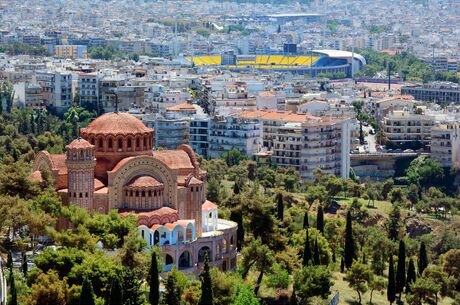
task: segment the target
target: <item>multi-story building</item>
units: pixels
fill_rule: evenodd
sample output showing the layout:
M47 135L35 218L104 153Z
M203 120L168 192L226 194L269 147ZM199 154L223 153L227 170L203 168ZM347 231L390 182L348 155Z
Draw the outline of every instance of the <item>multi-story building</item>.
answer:
M124 78L115 78L103 77L99 82L99 98L101 103L104 108L105 112L110 112L115 110L116 97L115 93L116 93L118 87L121 87L125 85L126 81Z
M383 119L383 130L388 140L394 143L400 143L402 144L410 142L419 142L424 145L429 144L431 139L431 130L434 124L434 117L428 115L415 113L406 109L404 110L399 110L391 112Z
M41 88L42 99L45 105L53 107L59 111L63 111L72 105L72 77L71 73L67 72L57 71L36 71L35 78L34 82L39 84Z
M89 106L93 109L97 109L99 100L99 77L96 71L91 73L78 73L78 96L80 104Z
M54 56L61 58L82 59L86 59L88 56L87 50L87 46L85 45L56 45L53 47L54 51Z
M190 126L190 137L189 142L195 152L204 157L208 159L209 142L211 123L211 118L207 114L201 113L200 114L196 114L191 117Z
M328 173L345 178L349 177L350 162L351 122L349 119L340 119L326 117L319 119L308 119L301 123L297 122L287 123L277 129L273 147L272 164L283 167L290 167L298 170L300 175L303 180L310 180L314 178L314 171L319 168Z
M235 115L224 117L216 117L212 120L209 139L208 157L213 158L221 157L224 153L236 148L242 153L250 157L257 153L260 149L261 131L261 123L253 119L242 118Z
M423 101L427 101L447 104L452 103L460 104L460 85L448 82L432 82L427 84L414 86L405 86L401 87L401 94L406 95L411 95L417 100Z
M169 149L175 149L183 144L189 144L190 132L190 118L186 117L174 112L167 112L162 115L156 115L154 127L155 133L154 135L155 139L155 147L159 147Z
M431 146L430 144L431 156L432 158L437 160L445 167L459 166L459 158L458 153L460 149L460 127L458 123L454 122L448 122L444 123L438 124L431 129Z
M15 99L20 106L27 108L35 109L44 107L42 100L41 89L40 85L27 83L21 82L23 83L18 83L14 85L14 89Z

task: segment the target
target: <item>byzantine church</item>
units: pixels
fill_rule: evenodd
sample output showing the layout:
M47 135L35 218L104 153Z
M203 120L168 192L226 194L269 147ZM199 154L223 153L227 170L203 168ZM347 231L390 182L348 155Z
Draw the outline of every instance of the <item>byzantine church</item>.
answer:
M199 273L202 267L205 254L207 252L211 266L215 266L225 271L236 267L236 239L237 223L218 218L218 206L205 198L206 172L200 169L200 165L191 147L187 145L181 145L175 150L154 150L153 145L154 130L146 127L142 121L127 113L113 112L101 115L80 131L80 137L67 145L65 154L51 154L46 151L39 152L34 159L32 179L41 180L43 170L48 171L54 179L55 188L65 204L74 204L89 211L104 213L116 208L122 215L134 214L137 218L139 234L151 246L160 244L164 257L164 271L170 271L174 265L179 271Z

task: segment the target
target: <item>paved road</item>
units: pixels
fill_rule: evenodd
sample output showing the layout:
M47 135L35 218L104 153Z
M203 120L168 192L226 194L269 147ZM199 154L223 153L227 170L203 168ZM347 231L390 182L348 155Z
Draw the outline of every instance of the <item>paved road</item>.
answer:
M366 141L367 139L368 145L367 144L369 153L375 153L377 152L376 145L376 140L375 135L371 134L370 133L371 130L373 130L373 128L369 126L363 126L363 131L368 134L365 138Z

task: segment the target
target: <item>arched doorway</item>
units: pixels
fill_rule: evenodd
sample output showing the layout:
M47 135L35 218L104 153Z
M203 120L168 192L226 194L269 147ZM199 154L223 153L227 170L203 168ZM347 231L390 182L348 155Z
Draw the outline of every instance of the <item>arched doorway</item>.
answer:
M179 270L184 269L186 269L192 267L192 264L190 252L186 250L186 251L183 252L179 258Z
M206 246L205 246L201 248L198 253L198 262L204 262L206 253L207 253L209 261L212 261L212 254L210 248Z
M165 259L165 263L163 267L163 270L166 272L171 271L173 267L174 261L173 262L173 257L171 255L167 254L166 253Z

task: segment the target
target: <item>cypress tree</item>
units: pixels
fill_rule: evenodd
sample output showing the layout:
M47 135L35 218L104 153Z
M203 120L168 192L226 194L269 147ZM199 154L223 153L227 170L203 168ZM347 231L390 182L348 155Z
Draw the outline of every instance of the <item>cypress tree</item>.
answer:
M159 274L157 258L156 252L152 250L152 256L150 272L149 291L149 301L151 305L158 305L159 303Z
M317 221L316 226L317 224L317 228L323 235L324 233L324 214L322 206L320 205L317 212Z
M22 271L25 277L26 275L27 277L28 270L27 259L26 252L22 252Z
M141 288L141 282L137 278L135 272L131 268L125 267L123 269L122 276L123 298L123 304L129 303L131 305L144 305L144 292Z
M332 254L332 259L333 263L336 263L336 255L334 250Z
M410 293L411 291L410 285L416 281L416 274L415 265L413 259L411 258L409 262L407 273L406 284L406 293Z
M419 275L422 275L423 272L428 265L428 259L426 247L425 242L422 241L420 247L419 251L418 264L418 271Z
M7 256L7 260L6 267L11 270L12 270L13 265L13 261L12 254L11 250L8 250Z
M354 243L352 229L352 224L351 215L350 211L347 212L346 225L345 248L345 267L350 268L353 262L355 255Z
M93 292L93 288L90 280L86 277L85 277L83 281L82 289L80 297L80 305L95 305L94 295Z
M283 196L280 192L277 196L277 216L278 220L283 221L284 219L284 207Z
M396 288L396 292L399 293L399 299L401 299L401 295L404 290L406 280L405 257L406 259L405 250L405 245L403 240L400 240L399 244L398 261L397 269L396 274L396 282L395 286Z
M314 261L314 265L320 265L320 259L318 246L317 239L315 240L314 249L314 258L313 256Z
M213 296L212 285L211 276L209 270L209 261L208 254L209 253L205 252L204 263L204 268L201 274L200 273L201 285L201 295L199 303L199 305L213 305Z
M390 303L391 305L396 299L396 293L395 280L394 269L393 256L394 255L390 254L389 268L388 275L388 280L387 295L387 299Z
M10 276L10 293L11 297L9 305L18 305L17 296L17 292L15 284L14 275L11 273L12 276Z
M123 289L121 281L119 276L115 276L112 280L109 298L106 303L108 305L120 305L122 304L123 296Z
M235 195L240 194L241 191L240 186L237 180L236 180L233 187L233 192Z
M305 212L304 216L303 227L307 229L309 228L308 212L309 211Z
M345 269L345 265L343 256L341 257L340 268L340 272L343 273L344 273Z
M307 266L312 258L311 256L311 252L310 245L308 227L306 230L306 236L304 248L303 259L303 266Z

